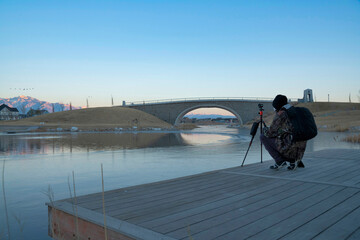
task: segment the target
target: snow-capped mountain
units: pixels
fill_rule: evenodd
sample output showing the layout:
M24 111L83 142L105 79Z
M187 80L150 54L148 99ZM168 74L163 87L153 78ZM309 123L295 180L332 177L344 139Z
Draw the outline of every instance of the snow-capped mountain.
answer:
M17 108L20 114L26 114L30 109L39 110L46 110L50 113L53 112L53 108L54 108L54 112L65 111L70 109L70 104L54 103L43 101L33 98L29 96L23 96L22 94L22 96L10 98L0 98L0 106L1 104L5 104L10 107ZM79 109L82 107L76 107L72 106L72 109Z

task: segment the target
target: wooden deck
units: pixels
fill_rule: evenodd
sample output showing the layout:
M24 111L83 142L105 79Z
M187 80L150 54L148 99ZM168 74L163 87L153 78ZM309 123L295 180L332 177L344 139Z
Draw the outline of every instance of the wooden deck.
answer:
M360 150L331 149L307 154L303 160L307 168L290 171L283 169L276 171L268 169L272 161L210 172L171 180L114 190L105 192L106 223L109 239L192 239L196 240L225 239L360 239ZM61 200L49 205L49 234L54 233L54 238L72 238L78 233L83 239L104 239L104 218L102 212L102 193L96 193L77 198L78 231L74 229L74 216L76 211L70 199Z

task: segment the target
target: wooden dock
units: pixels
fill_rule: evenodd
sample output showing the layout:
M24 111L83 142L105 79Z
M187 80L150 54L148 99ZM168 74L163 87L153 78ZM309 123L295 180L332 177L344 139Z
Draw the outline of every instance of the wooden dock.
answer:
M106 227L108 239L191 239L195 240L228 239L360 239L360 150L331 149L315 152L305 155L304 161L306 168L289 171L284 168L277 171L268 169L273 162L258 163L245 166L226 169L159 182L124 188L105 192ZM82 239L104 239L104 224L102 192L78 197L76 207L72 203L72 199L59 200L49 205L49 234L56 239L74 239L78 236Z

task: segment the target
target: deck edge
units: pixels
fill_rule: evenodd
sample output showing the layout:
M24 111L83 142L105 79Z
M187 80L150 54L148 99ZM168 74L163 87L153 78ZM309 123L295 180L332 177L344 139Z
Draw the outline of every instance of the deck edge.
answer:
M127 236L135 239L162 240L175 240L175 239L157 232L132 224L128 222L117 219L107 215L106 218L106 227L111 230ZM104 227L103 219L103 214L87 209L77 206L77 212L78 218L92 223L102 227ZM57 201L52 203L46 203L46 205L57 210L62 211L71 215L74 215L73 209L73 205L67 202L61 201Z

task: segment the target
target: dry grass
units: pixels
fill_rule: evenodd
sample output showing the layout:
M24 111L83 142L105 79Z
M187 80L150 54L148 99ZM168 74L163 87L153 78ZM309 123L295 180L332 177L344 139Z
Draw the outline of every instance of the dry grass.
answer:
M349 131L349 127L344 126L340 126L338 125L334 127L334 131L337 132L345 132Z
M360 103L350 103L316 102L314 103L306 103L296 104L296 106L308 108L313 114L317 125L319 130L326 131L344 132L349 131L356 131L360 130ZM270 125L276 113L272 112L270 113L265 113L264 118L265 124ZM253 121L246 124L250 129Z
M357 135L349 136L343 139L345 141L355 143L360 143L360 134Z
M171 125L154 116L138 110L124 107L100 107L98 108L91 108L60 112L52 113L40 116L14 121L2 121L0 125L19 126L41 126L42 129L54 128L58 128L58 127L66 129L73 127L77 127L81 130L102 129L125 128L132 128L136 127L137 129L148 128L171 128Z

